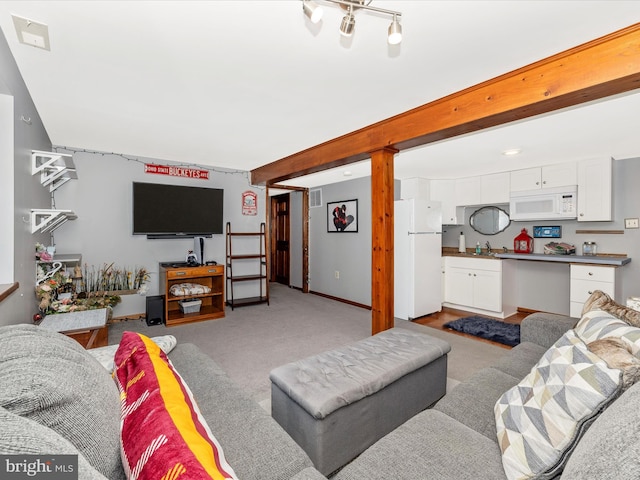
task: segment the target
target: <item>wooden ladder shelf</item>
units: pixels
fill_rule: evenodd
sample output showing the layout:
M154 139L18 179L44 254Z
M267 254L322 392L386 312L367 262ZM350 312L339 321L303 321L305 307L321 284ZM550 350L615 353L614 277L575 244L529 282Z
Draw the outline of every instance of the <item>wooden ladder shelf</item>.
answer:
M260 232L232 232L230 222L226 226L226 265L227 295L226 302L231 308L264 303L269 304L269 290L267 272L266 237L265 222L260 225ZM250 282L257 283L257 295L248 297L236 298L234 288L240 283L246 284Z

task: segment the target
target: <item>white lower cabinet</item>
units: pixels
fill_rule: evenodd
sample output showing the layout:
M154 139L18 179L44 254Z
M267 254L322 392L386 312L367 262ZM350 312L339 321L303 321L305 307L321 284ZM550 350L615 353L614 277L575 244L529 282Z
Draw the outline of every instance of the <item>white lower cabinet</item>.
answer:
M614 266L572 264L570 267L570 316L580 318L584 304L589 297L594 291L598 290L602 291L620 303L620 292L619 269Z
M515 305L514 276L515 267L512 261L487 258L457 257L451 256L444 259L444 296L445 306L480 313L485 313L492 316L504 318L515 313L516 309Z

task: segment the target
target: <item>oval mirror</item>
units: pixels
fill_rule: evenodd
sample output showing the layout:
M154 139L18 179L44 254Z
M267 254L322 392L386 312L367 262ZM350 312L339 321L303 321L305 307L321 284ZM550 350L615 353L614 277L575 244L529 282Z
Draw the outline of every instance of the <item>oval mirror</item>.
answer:
M485 235L494 235L503 231L510 225L510 218L508 214L500 208L493 206L487 206L479 209L470 216L470 224L473 229L478 232Z

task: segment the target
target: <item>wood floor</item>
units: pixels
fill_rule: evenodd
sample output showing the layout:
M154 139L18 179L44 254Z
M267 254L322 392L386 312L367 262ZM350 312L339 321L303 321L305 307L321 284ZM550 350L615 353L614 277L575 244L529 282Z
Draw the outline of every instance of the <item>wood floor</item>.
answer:
M479 341L498 346L509 350L511 347L502 344L452 330L442 327L446 323L461 318L471 316L475 313L443 307L442 311L413 320L413 322L459 335ZM505 319L496 319L511 323L519 324L523 319L532 312L529 311L525 312L519 312Z

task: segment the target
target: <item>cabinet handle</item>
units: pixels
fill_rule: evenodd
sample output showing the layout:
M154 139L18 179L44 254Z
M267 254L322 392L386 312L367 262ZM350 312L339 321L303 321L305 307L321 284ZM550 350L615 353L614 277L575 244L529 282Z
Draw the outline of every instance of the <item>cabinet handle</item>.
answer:
M211 269L207 271L210 273L216 273L217 271L217 269Z
M175 272L176 275L186 275L186 272Z
M536 185L540 185L540 182L538 181L535 182Z
M593 276L593 273L592 272L588 272L589 277L590 276Z
M589 296L590 295L593 294L593 291L588 291Z
M542 184L544 185L548 182L545 181L543 181Z
M582 217L584 216L584 213L580 213L579 216Z

